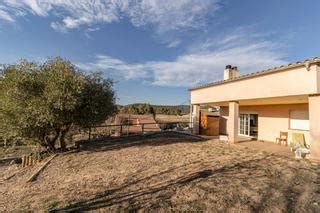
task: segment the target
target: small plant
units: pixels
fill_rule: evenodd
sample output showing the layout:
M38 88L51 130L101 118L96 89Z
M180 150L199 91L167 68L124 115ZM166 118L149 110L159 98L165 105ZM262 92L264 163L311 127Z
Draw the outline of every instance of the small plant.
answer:
M49 202L51 201L47 202L50 204L47 206L47 212L50 212L55 211L59 204L59 202L55 201L53 201Z

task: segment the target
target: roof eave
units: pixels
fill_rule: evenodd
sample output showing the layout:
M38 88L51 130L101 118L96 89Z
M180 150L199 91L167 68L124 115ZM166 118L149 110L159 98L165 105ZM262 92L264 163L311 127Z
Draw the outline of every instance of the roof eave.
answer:
M236 78L232 79L219 81L213 82L206 84L198 86L191 88L188 89L188 91L192 91L205 88L211 87L227 83L243 80L256 77L262 76L270 74L277 72L285 71L286 70L303 66L309 66L312 64L316 64L320 65L320 57L316 57L314 58L305 60L300 62L300 61L286 65L284 65L270 69L260 71L248 74L242 75Z

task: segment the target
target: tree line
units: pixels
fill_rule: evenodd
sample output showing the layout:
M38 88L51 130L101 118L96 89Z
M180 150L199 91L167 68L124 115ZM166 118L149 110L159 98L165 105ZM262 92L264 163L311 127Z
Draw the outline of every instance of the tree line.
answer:
M146 114L151 114L155 115L156 112L155 111L153 107L149 104L132 104L124 106L119 106L119 112L125 114L137 114L141 115Z
M118 106L119 108L120 113L131 114L156 114L175 115L180 115L189 114L191 108L187 105L167 106L169 105L153 105L145 103L138 103L136 104L131 104L123 106Z

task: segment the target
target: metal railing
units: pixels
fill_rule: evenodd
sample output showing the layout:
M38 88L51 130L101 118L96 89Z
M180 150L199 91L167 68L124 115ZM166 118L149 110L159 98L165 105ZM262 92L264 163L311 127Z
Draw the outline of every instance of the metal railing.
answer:
M188 133L192 133L192 122L160 122L156 123L149 123L127 124L119 124L101 125L97 125L93 127L88 127L77 131L81 134L76 134L75 137L80 136L77 140L90 139L95 139L105 137L118 137L128 135L141 135L153 132L168 131L179 131Z

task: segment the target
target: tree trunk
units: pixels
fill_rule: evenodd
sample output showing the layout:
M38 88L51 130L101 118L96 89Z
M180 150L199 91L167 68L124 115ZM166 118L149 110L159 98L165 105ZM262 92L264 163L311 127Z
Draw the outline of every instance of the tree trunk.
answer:
M45 143L47 146L48 150L53 151L55 151L55 144L58 138L58 135L56 135L52 138L50 138L50 137L46 135L44 138Z
M65 137L68 132L70 128L70 126L65 126L67 127L62 128L62 130L61 130L59 135L60 147L62 151L65 151L66 150L66 146Z
M67 132L65 131L61 131L60 134L59 139L60 143L60 147L63 152L64 150L65 152L66 148L65 136Z

